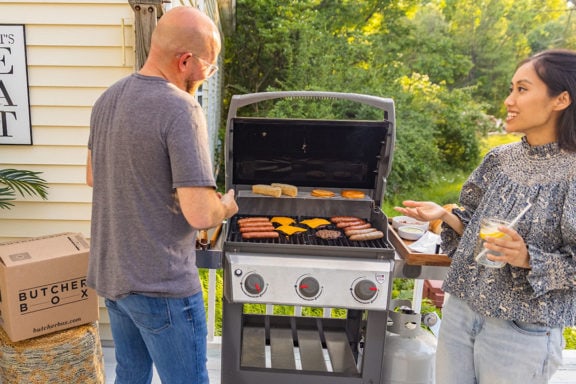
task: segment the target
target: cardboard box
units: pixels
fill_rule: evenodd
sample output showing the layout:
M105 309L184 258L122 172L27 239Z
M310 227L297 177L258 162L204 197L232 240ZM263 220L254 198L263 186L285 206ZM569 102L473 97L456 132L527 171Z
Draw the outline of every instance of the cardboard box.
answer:
M86 286L86 278L88 265L89 243L80 233L63 233L26 240L0 244L0 324L13 342L18 341L70 328L98 320L98 300L96 292Z

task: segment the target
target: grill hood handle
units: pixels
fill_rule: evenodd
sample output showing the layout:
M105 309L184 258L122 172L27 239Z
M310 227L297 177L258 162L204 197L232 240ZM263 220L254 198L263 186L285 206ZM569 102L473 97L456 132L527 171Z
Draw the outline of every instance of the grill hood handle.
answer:
M383 98L375 96L361 94L333 92L311 91L282 91L278 92L265 92L240 95L234 95L232 98L227 119L229 125L230 120L237 116L237 110L248 105L258 103L267 100L286 98L326 98L350 100L356 102L372 106L384 111L384 119L393 122L395 121L395 116L394 101L389 98Z

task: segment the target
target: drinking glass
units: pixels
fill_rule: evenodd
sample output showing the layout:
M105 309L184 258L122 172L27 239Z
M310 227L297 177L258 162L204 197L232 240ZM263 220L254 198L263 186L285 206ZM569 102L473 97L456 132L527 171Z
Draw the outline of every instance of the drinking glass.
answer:
M507 263L503 262L493 261L487 258L488 253L499 257L501 253L484 248L485 239L488 237L499 238L509 238L509 236L498 230L498 227L503 226L510 226L510 222L501 219L493 218L483 218L481 221L481 225L479 237L479 244L477 248L477 254L475 258L477 263L491 268L501 268Z

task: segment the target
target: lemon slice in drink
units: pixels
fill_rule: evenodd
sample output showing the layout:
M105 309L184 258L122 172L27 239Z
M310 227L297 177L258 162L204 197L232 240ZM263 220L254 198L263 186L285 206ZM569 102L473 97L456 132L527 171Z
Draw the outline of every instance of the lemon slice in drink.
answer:
M495 228L493 227L489 227L491 228L485 228L481 229L480 234L480 239L484 239L488 237L499 238L503 237L506 235L504 233L499 231Z

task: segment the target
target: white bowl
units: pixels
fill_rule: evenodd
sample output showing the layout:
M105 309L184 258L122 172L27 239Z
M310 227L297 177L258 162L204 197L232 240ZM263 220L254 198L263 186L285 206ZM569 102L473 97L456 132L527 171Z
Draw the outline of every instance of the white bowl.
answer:
M420 226L404 225L405 226L400 226L398 229L398 233L400 237L406 240L417 240L423 236L425 233L427 231Z
M421 228L425 230L425 231L428 230L429 224L429 222L421 221L419 221L415 219L408 216L396 216L392 218L392 225L394 229L398 231L399 227L408 225L412 226L416 226Z

